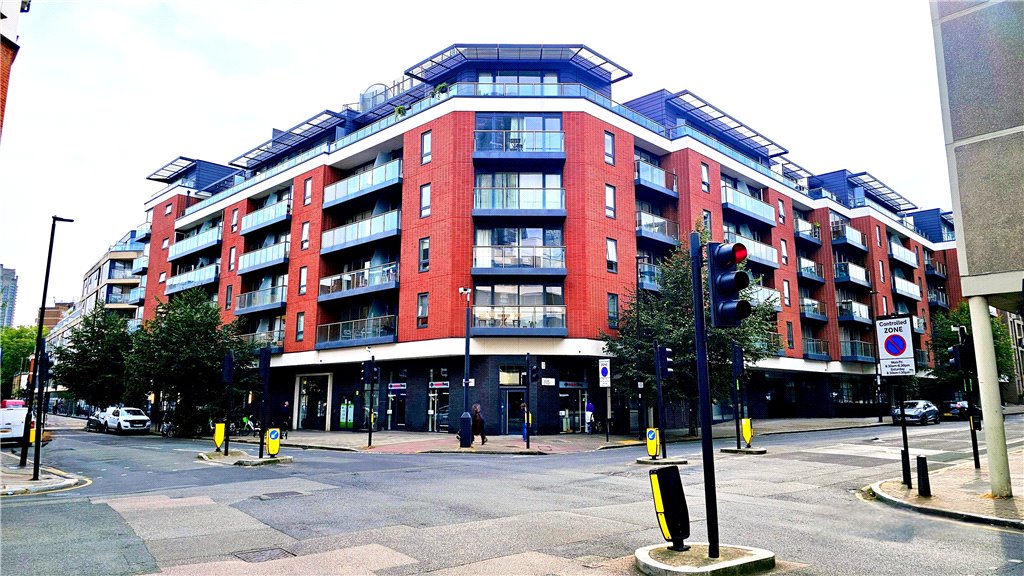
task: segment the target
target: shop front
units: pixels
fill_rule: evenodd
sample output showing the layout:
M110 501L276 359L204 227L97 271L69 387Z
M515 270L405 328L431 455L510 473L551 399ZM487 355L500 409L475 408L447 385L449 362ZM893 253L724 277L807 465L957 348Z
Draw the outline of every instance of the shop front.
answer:
M408 385L404 382L399 383L394 382L387 384L386 430L403 430L406 428L407 394Z
M449 381L434 381L428 382L427 401L427 431L434 432L447 432L449 425L450 385Z
M585 408L589 398L588 383L579 381L558 381L558 413L561 433L574 433L585 432Z
M330 431L331 410L328 400L331 396L332 384L332 374L308 374L296 376L294 411L292 419L294 429Z

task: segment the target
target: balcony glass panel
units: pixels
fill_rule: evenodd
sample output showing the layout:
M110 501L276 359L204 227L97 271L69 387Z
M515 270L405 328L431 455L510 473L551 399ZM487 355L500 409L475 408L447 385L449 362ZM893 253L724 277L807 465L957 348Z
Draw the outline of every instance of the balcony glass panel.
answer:
M484 328L565 328L565 306L473 306L473 326Z
M140 271L144 270L148 268L149 258L148 256L142 256L133 260L131 268L132 271Z
M914 251L907 248L896 242L890 242L890 254L898 260L916 268L918 265L918 260L917 255Z
M545 153L564 152L564 131L507 130L474 130L475 146L474 150L478 152Z
M948 306L948 297L946 293L942 291L938 290L929 290L928 293L930 302L936 302Z
M144 250L145 246L143 243L137 242L122 242L110 246L109 251L112 252L121 252L136 251L140 252Z
M659 284L661 273L661 269L658 265L647 263L640 263L638 266L638 271L641 282L655 285Z
M678 241L679 237L679 225L675 222L666 219L646 212L636 212L637 229L645 231L649 233L667 236Z
M266 222L279 218L291 212L291 199L284 200L258 210L246 215L242 218L241 227L243 233L248 230L259 226Z
M132 318L127 320L127 331L130 333L136 332L141 328L143 320L140 318Z
M490 187L490 188L474 188L474 208L481 209L528 210L565 210L565 188L520 188Z
M802 313L810 314L814 315L827 316L827 309L824 303L814 299L808 298L800 298L800 308Z
M858 245L864 245L863 238L863 234L858 230L847 224L843 224L833 224L832 229L832 233L833 239L846 239Z
M134 288L130 291L128 299L129 299L129 303L135 303L139 302L144 301L145 298L146 286L141 286Z
M219 273L219 265L210 265L167 278L166 283L166 291L172 291L176 288L182 288L189 284L200 285L216 281Z
M557 246L474 246L474 257L473 268L516 268L565 269L565 247Z
M765 203L760 200L729 187L723 185L722 190L722 201L735 205L747 211L774 222L775 220L775 208L769 204Z
M239 338L259 347L267 346L274 347L282 347L284 342L284 330L278 330L259 332L239 335Z
M795 222L795 228L798 233L805 236L809 236L820 240L820 226L816 226L810 222L796 217Z
M365 269L352 271L324 278L319 281L319 295L321 296L339 293L357 289L397 282L399 269L397 261Z
M915 363L919 366L927 366L929 361L928 350L915 349L914 352L915 359Z
M928 259L926 262L926 272L930 274L938 274L943 276L947 276L947 269L946 265L941 262L935 260Z
M732 232L726 232L725 237L726 241L732 243L741 243L747 248L749 256L760 260L778 264L778 255L777 250L773 247L755 240L741 236Z
M827 340L823 340L811 338L803 338L803 346L804 354L808 355L825 356L829 356L829 343Z
M744 297L750 302L751 306L755 307L766 301L776 307L781 307L781 296L778 290L763 286L757 285L753 285L744 293Z
M856 356L868 358L874 358L875 354L875 348L873 343L868 341L850 340L841 340L841 356Z
M799 262L800 270L805 274L813 275L824 278L824 269L822 264L806 258L800 257Z
M169 248L168 254L168 258L173 258L197 249L208 244L212 245L221 241L222 237L222 226L218 225L217 227L195 235L175 241Z
M838 303L838 311L840 316L852 316L858 318L870 320L870 316L869 307L865 304L854 301L843 301Z
M130 297L130 291L128 292L112 292L107 294L105 300L106 304L129 304L133 303Z
M898 293L912 297L916 299L921 299L921 290L919 285L905 279L894 276L892 279L894 288Z
M367 171L354 175L324 188L324 204L340 200L357 194L385 182L395 180L402 177L402 159L397 159Z
M133 272L134 268L134 260L132 269L120 268L111 269L108 273L108 279L122 280L125 279L138 279L138 275Z
M272 262L278 261L287 257L289 253L290 242L286 241L264 248L242 254L238 259L238 270L245 270L263 265Z
M840 262L835 265L835 274L837 278L842 277L847 277L852 280L860 281L864 283L869 283L867 271L862 267L849 262Z
M400 219L400 210L395 210L390 212L352 223L326 231L322 235L322 247L326 248L366 239L374 235L399 229Z
M638 159L635 163L635 179L653 183L673 191L678 191L677 186L677 176L658 167Z
M277 286L256 291L240 294L236 297L236 310L265 306L286 302L287 294L287 286Z
M397 316L389 315L321 325L317 326L317 344L339 344L349 341L370 338L376 338L394 336Z
M151 232L152 222L145 222L136 227L136 238L144 238L150 236Z

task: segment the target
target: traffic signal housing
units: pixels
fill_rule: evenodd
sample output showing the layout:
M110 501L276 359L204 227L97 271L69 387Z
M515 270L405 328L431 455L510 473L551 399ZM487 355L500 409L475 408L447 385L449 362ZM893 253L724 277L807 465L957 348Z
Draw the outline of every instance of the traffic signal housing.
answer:
M747 249L742 243L720 243L710 242L708 246L709 289L712 326L718 328L739 326L742 320L751 315L752 307L748 301L740 297L740 291L750 285L750 275L746 271L738 270L737 266L747 259Z
M540 372L538 363L535 360L528 365L528 381L531 383L536 382L540 380Z
M364 361L362 364L362 379L364 386L368 386L372 384L373 380L373 375L374 369L373 362L369 361Z
M657 346L655 350L658 375L661 378L667 378L673 371L672 364L674 360L672 356L672 349L665 346Z
M958 371L962 371L961 346L959 345L955 345L946 349L949 356L948 362L948 366Z

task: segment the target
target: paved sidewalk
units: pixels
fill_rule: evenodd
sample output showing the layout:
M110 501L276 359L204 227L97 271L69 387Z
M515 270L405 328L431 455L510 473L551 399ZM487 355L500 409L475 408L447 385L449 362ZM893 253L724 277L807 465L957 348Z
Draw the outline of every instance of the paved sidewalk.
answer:
M25 468L18 468L20 450L17 455L13 455L9 452L0 453L0 498L29 494L34 494L57 491L88 484L88 480L79 477L50 467L40 466L39 480L32 480L33 472L33 460L29 459Z

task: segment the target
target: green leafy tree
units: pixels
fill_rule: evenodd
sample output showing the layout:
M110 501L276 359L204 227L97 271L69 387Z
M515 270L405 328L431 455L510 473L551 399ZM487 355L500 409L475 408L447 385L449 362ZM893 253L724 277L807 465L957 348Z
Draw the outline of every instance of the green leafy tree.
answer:
M695 433L697 397L695 330L691 271L688 249L680 248L672 253L660 264L659 292L639 291L626 296L626 310L620 315L619 334L602 334L607 353L618 359L614 391L618 396L634 394L637 380L645 382L645 390L652 391L654 382L654 340L673 349L674 372L662 381L665 403L687 399L691 410L690 431ZM753 363L772 355L779 349L777 327L772 303L764 302L754 308L753 312L739 327L718 329L710 328L710 316L707 309L708 291L705 281L704 292L708 358L712 399L724 399L730 395L732 384L732 343L736 342L744 349L744 363ZM650 406L654 404L654 393L643 395ZM706 264L702 277L707 278Z
M171 301L157 306L155 319L146 322L134 335L134 347L127 364L128 397L141 398L152 393L158 398L162 397L175 402L174 417L178 429L185 433L205 426L209 418L223 416L225 392L222 376L224 358L230 350L235 356L235 390L242 392L256 388L256 346L238 337L238 322L222 324L219 309L201 289L193 289L175 296Z
M0 328L0 348L2 348L2 366L0 366L0 398L12 398L13 383L14 376L23 369L28 371L28 357L34 353L37 326L22 326L10 328ZM46 331L44 327L44 337Z
M125 364L132 347L132 339L127 330L127 319L102 307L98 307L84 316L78 326L71 330L66 345L57 347L54 353L53 375L57 383L65 387L76 397L93 406L104 407L121 402L125 395Z
M941 390L962 389L962 376L959 371L949 365L950 355L948 349L959 343L959 337L952 327L967 326L969 336L971 327L969 304L963 302L948 312L940 312L934 315L932 321L932 339L930 345L935 362L935 366L931 371L936 388ZM1012 378L1014 367L1012 341L1007 327L997 318L991 318L991 323L996 360L996 366L999 376ZM922 386L926 388L930 386L922 382Z

